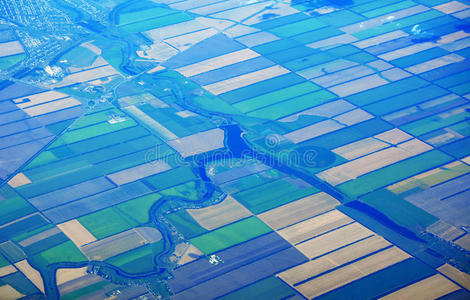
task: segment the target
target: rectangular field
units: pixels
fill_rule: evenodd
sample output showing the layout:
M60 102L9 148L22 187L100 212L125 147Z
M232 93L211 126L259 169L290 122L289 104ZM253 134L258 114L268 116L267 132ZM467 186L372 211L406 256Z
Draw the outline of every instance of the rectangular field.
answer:
M172 168L165 162L161 160L157 160L144 164L143 164L110 174L107 175L108 178L117 185L121 185L136 181L143 178L163 172Z
M267 233L271 231L270 228L256 217L250 217L243 220L220 228L190 240L191 242L205 254L210 254L251 239Z
M355 242L359 240L373 235L373 232L356 222L327 233L318 237L299 244L296 247L309 258L313 258L347 245Z
M340 204L340 202L324 192L320 192L320 193L305 197L284 205L265 212L258 215L259 218L275 230L277 230L298 222L320 214L330 210Z
M40 273L35 269L31 266L27 260L23 260L14 264L37 288L44 293L44 285L43 280Z
M419 300L432 299L436 299L451 293L461 288L440 274L435 275L427 278L403 288L384 297L380 298L384 300L413 299Z
M220 227L250 216L252 213L229 195L227 198L217 205L213 205L205 208L195 209L187 209L188 213L204 228L208 230L213 230Z
M81 247L82 252L91 260L105 260L109 258L133 249L148 243L144 238L133 229L131 229L103 239L88 244Z
M342 286L392 265L402 261L410 257L409 255L396 247L393 247L367 257L344 267L325 274L297 286L296 289L309 299L314 298L327 292Z
M353 220L336 209L331 211L315 217L290 226L278 231L281 236L294 245L337 228L353 222Z
M21 44L17 41L12 41L8 42L2 43L0 45L0 57L8 56L17 54L24 53L24 50Z
M318 174L318 177L328 182L333 185L337 185L360 176L389 165L432 149L432 147L414 138L413 140L400 144L396 147L388 148L368 155L324 171Z
M96 239L78 220L74 219L67 222L56 225L68 237L72 240L77 247L80 247L86 244L96 241Z

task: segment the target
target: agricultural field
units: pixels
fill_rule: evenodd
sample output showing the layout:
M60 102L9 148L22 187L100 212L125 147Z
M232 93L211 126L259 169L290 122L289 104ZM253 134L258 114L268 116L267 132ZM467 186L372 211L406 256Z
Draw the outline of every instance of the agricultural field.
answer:
M470 31L470 0L314 0L268 1L173 0L31 1L0 0L0 299L333 299L470 299Z

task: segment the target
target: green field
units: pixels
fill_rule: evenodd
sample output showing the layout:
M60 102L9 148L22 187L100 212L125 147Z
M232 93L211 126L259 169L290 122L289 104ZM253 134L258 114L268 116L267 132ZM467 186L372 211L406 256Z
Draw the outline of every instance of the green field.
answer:
M274 169L271 169L255 174L245 176L233 181L224 184L224 191L229 194L233 194L242 191L248 190L255 187L260 186L279 179L284 175L281 172Z
M138 223L120 210L114 207L110 207L100 211L78 218L78 221L92 234L98 239L101 239L115 234L135 227L139 225Z
M39 228L49 223L45 218L40 215L41 214L36 213L19 220L0 228L0 243L9 240L13 239L17 236L34 230Z
M314 193L319 191L313 187L303 189L296 186L283 179L279 179L256 187L233 195L233 197L255 214L257 214L282 205Z
M32 230L29 230L26 232L19 234L12 238L12 241L17 242L19 242L34 235L38 234L42 232L52 228L56 225L49 223L48 224Z
M272 231L267 225L255 217L251 217L228 225L192 239L189 241L205 254L210 254L249 240Z
M0 281L0 285L4 284L8 284L18 291L19 292L25 295L36 294L34 293L39 293L39 291L32 282L27 279L20 271L13 273L1 278Z
M458 122L463 121L468 122L468 118L470 117L470 111L463 110L462 112L454 114L450 116L444 117L436 116L434 115L429 117L423 118L414 122L409 123L405 125L401 126L401 129L416 136L424 134L450 125Z
M361 198L361 201L364 202L383 213L396 223L402 226L413 230L414 231L424 231L424 229L438 220L438 218L417 207L400 197L385 189L380 189Z
M446 163L452 160L451 157L437 150L433 150L380 169L359 177L356 179L337 186L341 191L353 198L367 193L417 174L432 168Z
M154 186L159 190L166 189L170 187L178 185L185 182L197 179L195 175L190 168L184 167L178 167L180 168L175 168L165 172L151 176L144 180Z
M25 200L18 195L12 188L5 184L0 189L0 197L4 199L0 201L0 225L2 225L24 216L32 213L37 210L32 206Z
M382 86L371 89L346 97L346 99L356 105L361 106L365 105L391 97L404 93L404 92L419 88L428 85L429 83L422 79L418 77L412 77L401 80Z
M68 241L57 246L51 248L31 257L32 262L40 268L45 268L47 265L60 262L85 262L88 260L73 243L72 241Z
M186 198L190 200L197 200L199 199L199 195L195 181L191 181L186 183L179 185L173 187L165 190L163 190L160 192L162 195L169 196L176 196Z
M120 116L124 116L125 114L120 110L116 108L109 108L111 109L106 109L102 111L95 112L93 111L90 113L85 114L84 116L76 120L73 124L73 125L69 127L69 130L75 130L79 128L88 126L103 122L105 122L109 120L110 116L115 115Z
M68 241L69 239L66 235L61 232L59 233L54 235L47 238L45 238L26 247L24 247L25 253L29 256L42 252L48 249Z
M140 151L120 157L115 158L99 163L95 165L91 165L76 169L64 173L59 176L49 178L24 186L18 188L22 195L29 198L58 189L67 187L71 185L80 183L84 181L99 177L104 175L109 174L141 164L148 162L148 149L144 149ZM62 167L67 169L67 165Z
M140 247L129 251L119 255L113 257L107 260L107 262L121 269L126 272L131 273L142 273L152 271L154 267L154 262L153 260L154 256L159 254L163 249L164 245L164 241L158 241L158 242Z
M320 87L308 81L298 84L259 96L242 101L232 105L239 110L244 113L251 111L286 100L292 98L296 97L318 90Z
M3 255L0 255L0 268L6 266L10 264L4 257Z
M207 230L200 226L192 217L186 210L183 209L176 212L166 215L166 217L170 222L186 239L190 239L196 236L203 234L207 232Z
M136 221L141 224L149 223L149 213L151 206L161 198L161 195L157 194L152 194L140 197L139 197L120 204L115 207L123 214L131 216Z
M320 21L316 18L311 18L293 23L280 26L270 30L273 33L281 37L288 37L315 30L326 26L326 24Z
M119 16L118 25L122 26L128 24L145 20L160 17L177 12L177 11L168 8L160 7L154 7L142 10L127 12L120 13Z
M242 299L263 300L261 299L272 300L285 299L292 296L296 294L295 290L286 284L280 279L273 276L259 281L252 284L244 287L218 299L225 300L237 300Z
M3 57L0 58L0 69L5 70L13 66L21 61L25 59L26 55L24 53L20 53L22 54L19 54Z
M308 94L297 97L256 110L247 114L248 116L266 119L275 120L288 115L310 108L314 107L329 101L338 97L335 95L325 90L321 90L314 92Z
M88 127L70 131L66 132L53 143L50 148L56 147L67 144L73 143L90 138L99 136L108 133L137 125L137 123L131 119L126 120L126 121L113 124L106 122L101 123L93 125Z
M36 167L49 163L65 159L83 153L101 151L98 149L106 149L113 145L126 142L127 140L136 139L148 135L148 131L141 127L133 127L113 132L84 140L69 145L65 145L41 152L39 155L34 158L32 162L27 165L26 169L30 169ZM154 141L158 140L155 136Z

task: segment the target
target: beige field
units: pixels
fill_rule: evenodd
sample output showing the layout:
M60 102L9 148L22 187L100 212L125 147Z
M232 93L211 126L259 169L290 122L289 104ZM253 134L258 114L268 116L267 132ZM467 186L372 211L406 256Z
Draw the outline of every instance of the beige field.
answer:
M2 285L4 286L0 286L0 295L2 300L13 300L18 299L24 297L24 295L20 293L12 287L9 285Z
M390 243L381 237L376 235L340 249L336 251L311 261L278 274L278 276L291 285L293 285L299 282L307 279L344 264L391 245Z
M333 101L323 104L319 105L288 116L280 119L277 121L284 122L292 122L297 121L299 117L303 115L308 116L320 116L330 118L336 115L341 114L355 108L355 106L341 99ZM324 64L311 69L306 69L312 71L308 74L317 72L323 74L322 68L321 66L329 67L333 70L336 70L336 68L341 68L349 61L338 59L333 62L328 64Z
M276 77L290 72L286 69L280 66L274 66L268 68L242 75L232 78L220 81L219 82L204 86L202 87L215 95L223 94L229 91L244 87L255 83Z
M436 299L460 289L458 286L440 274L437 274L420 281L405 287L384 297L380 298L386 300L397 300L406 299L421 300Z
M174 149L179 152L181 156L185 158L191 156L202 153L217 149L224 147L224 140L225 134L223 130L219 128L216 128L205 131L199 132L195 134L187 136L177 139L169 141L168 144Z
M152 74L159 71L166 69L166 68L162 66L158 66L154 68L146 72L146 73L151 74Z
M164 41L180 51L184 51L190 48L191 46L203 41L204 40L217 34L217 30L210 28L202 30L195 32L193 32L167 39Z
M382 133L375 135L374 137L378 139L394 145L396 145L405 141L410 140L414 137L405 132L397 128L394 128L394 129L386 131Z
M427 227L426 230L427 231L435 235L439 236L439 237L448 241L452 241L458 237L464 234L464 231L453 226L441 220L438 220L438 221Z
M8 56L17 54L24 53L24 50L20 42L18 41L12 41L8 42L0 43L0 57Z
M470 235L468 234L466 234L466 235L462 237L455 241L456 244L467 250L470 250Z
M332 150L332 151L341 156L349 160L357 158L387 147L391 144L395 145L410 139L412 139L412 136L398 129L393 129L377 135L342 146Z
M386 33L381 35L366 39L364 39L354 43L355 46L362 49L365 48L373 46L392 40L402 37L408 36L409 35L405 32L400 30L397 30L392 32Z
M197 209L187 209L188 213L204 228L208 230L212 230L252 215L250 211L230 196L229 196L219 204L210 206L205 208Z
M276 230L315 216L328 211L336 207L340 202L324 192L320 192L320 193L308 196L282 206L273 209L258 215L260 219L272 228Z
M293 225L283 229L278 232L282 237L294 245L311 238L344 225L348 224L353 222L353 220L336 209L318 216Z
M470 164L470 156L466 156L468 157L462 158L462 162L463 161L468 164Z
M79 247L97 240L78 220L74 219L64 223L57 225L62 231L68 237L72 240L77 247Z
M333 185L337 185L358 177L378 169L408 158L430 150L432 149L432 147L416 139L414 139L398 145L397 147L391 147L368 155L329 169L319 173L317 176Z
M429 42L420 43L405 47L395 50L379 55L379 57L383 59L388 61L393 60L407 56L436 47L440 45L446 48L446 44L450 44L458 40L468 37L469 34L463 31L458 31L442 36L437 43ZM439 62L435 64L440 65ZM408 67L407 70L411 71ZM445 50L453 51L449 49ZM455 59L458 55L454 57Z
M363 110L359 108L353 110L342 114L333 118L336 121L347 126L350 126L370 119L374 118L374 116L364 110Z
M207 28L207 26L195 20L191 20L189 21L183 22L153 29L145 32L144 34L148 36L151 39L155 41L159 41L176 36L180 36L189 32L193 32L201 30Z
M458 1L451 1L446 3L435 6L433 8L447 14L451 14L465 9L469 8L470 6Z
M59 99L69 97L66 94L55 91L48 91L40 93L39 93L14 99L13 98L13 102L17 103L17 106L21 108L26 108L35 105ZM25 102L23 102L25 98L27 98L31 101Z
M143 164L120 171L107 175L107 177L117 185L121 185L136 181L140 179L166 171L172 167L162 160L154 160L154 161Z
M44 285L43 280L40 273L30 265L28 261L26 259L14 264L39 290L44 293Z
M448 264L445 264L440 267L437 270L453 280L461 285L468 290L470 290L470 275L461 271L454 267Z
M177 71L186 77L189 77L213 70L237 63L251 59L259 56L259 54L249 49L242 49L242 50L231 52L231 53L215 57L190 65L177 69L175 70Z
M31 181L27 176L22 173L18 173L9 181L8 182L9 185L14 188L18 187L31 183Z
M440 67L459 62L465 60L465 57L463 57L457 54L453 53L434 59L418 64L412 66L405 69L408 71L415 74L420 74Z
M110 65L103 66L71 74L64 77L62 81L56 84L54 87L62 87L70 85L77 83L85 82L97 79L104 77L108 77L108 76L120 74L116 69Z
M87 267L83 267L81 268L67 268L57 269L56 275L56 279L57 285L60 285L73 280L81 277L87 275Z
M327 133L335 131L345 127L345 126L331 119L328 119L311 125L298 129L288 133L284 134L284 137L290 140L294 143L299 143Z
M39 105L32 107L24 108L23 110L30 116L36 116L41 115L59 110L76 106L81 105L81 102L71 97Z
M332 150L335 153L347 159L347 160L351 160L371 153L384 148L388 147L388 144L387 144L372 137L364 139Z
M357 38L351 35L347 34L341 34L341 35L330 37L332 38L327 38L319 41L308 44L305 46L316 49L318 48L329 47L337 45L345 44L349 44L358 40Z
M167 60L177 54L178 54L178 51L169 45L164 42L156 42L144 50L140 50L136 51L136 52L139 57L147 59L161 62ZM146 73L152 72L156 72L151 70Z
M367 237L373 235L373 232L369 230L360 224L356 222L349 225L343 227L297 245L296 247L305 255L310 258L310 259L321 255L347 245L354 242Z
M2 277L10 274L16 272L16 268L12 265L6 265L8 266L1 267L0 270L0 277Z
M368 90L377 87L384 85L390 82L376 74L375 74L361 78L345 83L329 88L329 90L341 97L345 97L359 92Z
M146 244L149 242L139 234L133 229L131 229L97 241L85 245L80 248L83 253L91 260L104 260L111 257L125 252Z
M199 257L204 255L200 250L193 245L191 244L186 244L182 243L177 245L176 244L175 254L177 258L177 264L179 265L183 265L190 262L195 260Z
M342 268L338 269L297 286L296 289L309 299L316 297L337 288L342 286L392 265L411 257L409 255L398 248L393 247L367 257ZM414 298L405 298L409 300Z

